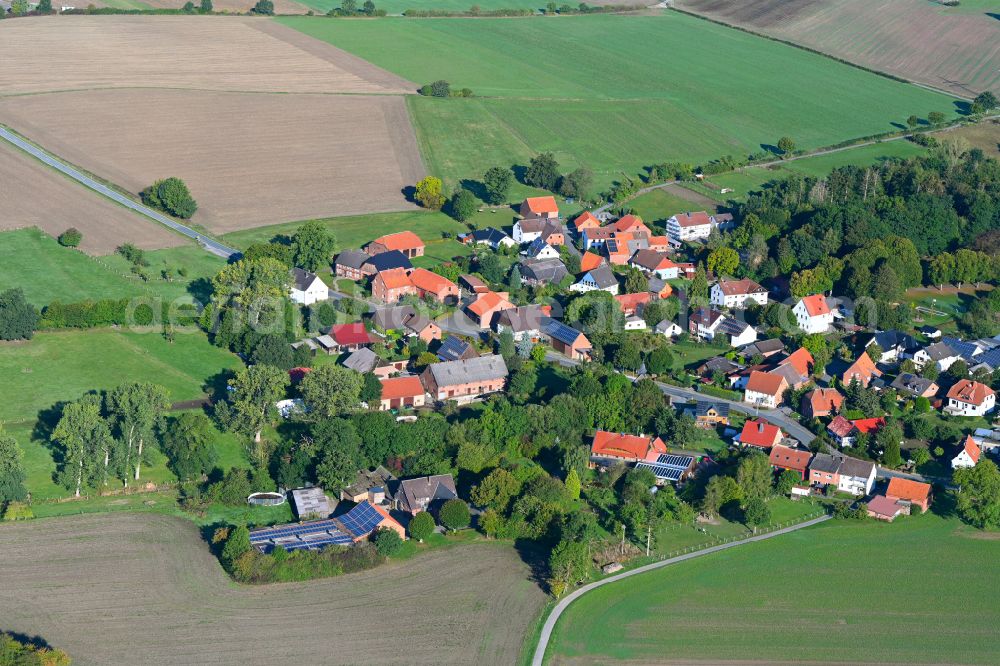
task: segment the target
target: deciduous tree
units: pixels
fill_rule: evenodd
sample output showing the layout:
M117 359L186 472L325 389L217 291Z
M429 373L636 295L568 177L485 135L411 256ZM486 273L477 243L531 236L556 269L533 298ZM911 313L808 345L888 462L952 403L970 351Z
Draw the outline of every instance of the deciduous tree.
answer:
M304 400L311 414L318 419L329 418L356 410L360 401L360 394L364 381L362 376L344 367L333 365L325 365L314 369L301 381L300 390Z
M293 235L291 245L292 259L295 265L308 271L315 272L321 268L329 266L336 246L336 239L334 235L325 224L317 220L312 220L304 223Z
M421 543L433 533L436 526L432 515L426 511L421 511L412 518L408 526L410 537L416 539Z
M483 184L485 188L487 196L487 202L493 205L504 203L507 199L510 188L514 181L514 175L510 168L497 166L491 168L486 171L483 177Z
M59 482L69 490L74 490L74 496L79 497L83 488L98 487L104 471L102 463L111 447L113 440L107 424L101 415L98 400L83 399L66 405L60 419L52 433L52 439L61 449L61 458L58 473Z
M443 525L452 531L467 528L471 521L471 517L468 506L463 500L456 498L444 502L440 510L439 517Z
M27 300L23 292L19 287L0 292L0 340L31 339L40 319L39 313Z
M442 183L441 179L434 176L427 176L416 183L414 196L417 202L422 206L429 209L436 210L441 209L445 202L445 198L442 192Z
M123 484L127 487L130 475L137 482L140 478L141 466L144 458L149 456L148 444L155 442L153 431L170 405L168 391L161 386L146 382L127 382L107 393L106 406L120 443L120 458ZM109 461L106 457L104 463L107 468Z
M23 484L26 477L23 467L23 453L17 442L13 436L5 432L0 423L0 505L10 502L24 500L28 494Z

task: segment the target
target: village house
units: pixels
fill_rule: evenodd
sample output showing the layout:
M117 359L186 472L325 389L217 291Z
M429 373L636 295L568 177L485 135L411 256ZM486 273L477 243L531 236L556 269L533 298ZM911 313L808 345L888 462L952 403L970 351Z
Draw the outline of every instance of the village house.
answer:
M804 394L802 398L801 413L808 418L813 418L826 417L839 412L841 408L844 398L840 392L833 388L818 388Z
M745 278L740 280L732 280L720 279L712 288L710 294L710 302L712 306L734 309L746 308L748 301L763 306L767 305L768 299L768 291L752 280Z
M981 456L981 449L970 434L964 440L961 448L958 453L951 461L951 465L952 469L968 468L973 467L977 464Z
M662 486L667 482L682 483L688 480L695 472L697 468L697 461L695 457L690 455L662 453L658 455L655 461L641 461L636 463L635 469L648 469L655 477L657 486Z
M355 322L335 325L331 327L326 337L332 338L335 344L333 351L340 353L357 350L370 345L374 342L364 324L360 322Z
M593 229L600 228L601 224L600 220L587 210L575 218L572 224L574 230L578 235L587 229Z
M411 306L406 305L381 308L375 311L372 320L374 327L379 331L399 330L412 337L418 337L428 343L441 338L442 332L440 326L431 320L425 315L419 313Z
M552 259L526 259L521 262L519 270L521 274L522 284L535 287L550 284L559 284L570 274L561 259L556 258Z
M648 292L640 292L636 293L615 295L614 298L622 312L628 317L638 314L641 314L643 307L651 301L652 295Z
M745 389L743 402L765 408L775 408L784 401L784 393L789 387L785 377L755 370L751 372Z
M615 295L619 293L619 283L617 278L611 269L607 264L602 264L596 268L587 272L579 281L568 288L571 291L582 293L598 290L602 290Z
M485 245L494 250L498 250L504 247L512 247L517 245L516 241L505 233L493 227L489 227L484 229L478 229L466 234L459 235L459 241L468 245Z
M500 334L506 331L510 331L515 341L526 339L533 341L541 338L542 320L551 315L551 306L533 304L526 306L522 306L502 311L494 322L495 331Z
M913 361L918 367L923 368L929 363L934 363L939 372L944 372L953 364L962 359L961 354L950 346L947 342L942 341L930 345L913 353Z
M358 472L353 483L341 490L340 500L358 503L366 500L376 504L388 503L389 484L397 479L392 473L381 465L372 470L362 470Z
M388 251L369 257L364 263L361 268L363 276L373 276L380 272L395 269L401 269L408 270L412 269L412 265L409 259L401 252L397 250Z
M444 277L433 272L422 268L415 268L407 274L416 291L417 295L421 297L431 297L442 303L456 303L459 296L459 286Z
M667 453L667 447L659 437L652 437L644 435L635 435L598 430L594 433L591 452L591 467L611 465L618 461L634 463L642 461L651 462L656 461L659 455Z
M879 347L882 351L878 360L879 363L893 363L914 353L918 347L916 341L912 336L897 330L875 332L864 346L865 350L874 345Z
M585 252L595 248L600 249L606 244L606 242L614 237L615 233L614 229L609 227L604 227L593 229L585 229L582 234L582 238L583 248Z
M930 508L932 485L904 478L892 477L889 481L885 496L901 505L907 515L912 514L912 507L918 507L923 514Z
M590 361L593 349L589 340L582 332L550 317L543 319L541 326L541 333L548 338L550 346L558 353L572 360L581 361Z
M377 367L381 360L372 350L366 347L362 347L349 355L341 362L343 366L360 374L365 374L371 372Z
M529 197L524 200L520 206L519 210L521 217L529 219L533 218L556 219L560 216L557 204L553 196L540 196L538 197Z
M893 522L896 517L904 513L902 505L894 499L889 498L883 495L876 495L867 503L866 508L867 516L887 522Z
M805 479L807 474L812 455L808 450L796 449L777 444L771 448L769 456L769 461L772 467L777 470L790 470L799 474L801 479Z
M647 291L649 291L653 298L653 300L660 300L665 299L671 296L673 292L673 289L667 281L656 277L650 277L647 281Z
M673 322L668 319L664 319L655 325L654 330L655 334L663 335L668 338L674 338L682 334L683 330L677 323Z
M387 378L380 381L382 388L380 410L385 411L392 409L423 407L425 403L425 391L419 377L415 375Z
M866 352L862 352L856 361L854 361L840 376L841 384L848 387L853 381L857 381L862 387L868 387L871 382L874 378L882 376L883 373L878 369L870 357Z
M741 432L735 440L743 447L753 447L768 451L784 439L784 434L778 426L774 425L763 419L747 419Z
M698 400L690 411L692 414L697 427L705 429L711 429L721 425L729 425L730 420L729 418L730 408L728 403L719 401Z
M400 268L387 269L376 274L371 283L372 297L376 300L386 303L393 303L397 302L407 295L416 295L417 289L410 279L406 269Z
M643 318L637 315L627 315L623 325L623 330L628 331L635 331L646 330L648 326Z
M559 259L560 253L543 239L539 237L532 241L528 246L521 254L531 259L537 260L554 259Z
M834 317L825 297L822 293L801 298L795 305L792 310L800 329L807 334L822 333L827 333L832 326Z
M934 398L941 388L933 381L911 373L900 373L891 384L892 388L896 389L899 394L917 397Z
M580 269L579 273L585 273L590 271L605 263L605 259L598 254L591 252L584 252L581 257L580 262Z
M334 263L335 273L337 277L350 279L355 281L361 279L365 276L362 269L365 263L370 259L370 255L359 250L345 250L338 255Z
M834 485L841 491L850 493L857 496L869 495L875 482L876 470L874 463L836 454L816 453L810 465L810 484L819 486Z
M494 319L501 311L517 307L508 300L508 294L504 292L496 292L491 291L477 295L476 299L464 307L466 314L484 330L491 328Z
M425 243L412 231L403 231L379 237L368 244L365 249L371 256L392 251L399 251L409 259L424 255Z
M879 429L885 425L885 418L878 417L850 420L838 414L826 428L832 439L842 447L854 446L858 435L874 435Z
M533 242L541 238L542 232L548 224L546 220L535 218L517 220L513 225L512 232L513 239L517 244L524 245Z
M617 233L637 233L649 237L653 235L651 230L638 216L629 214L622 217L612 225L612 229Z
M744 348L742 352L745 357L749 359L759 354L765 360L772 356L783 352L785 348L784 343L779 339L773 338L758 341Z
M442 341L435 353L440 361L452 361L465 360L479 357L480 354L472 343L454 335L450 335Z
M610 264L622 266L627 265L636 253L644 249L649 249L649 242L648 237L638 232L617 232L604 243L603 250Z
M630 266L637 268L647 274L664 280L681 278L681 266L673 261L666 253L650 249L642 249L637 251L633 257L628 262Z
M680 213L669 218L666 223L667 236L676 244L707 238L715 224L714 218L704 211L690 213Z
M955 416L977 416L981 417L993 411L996 405L996 396L994 391L984 384L967 379L961 379L952 386L947 393L947 405L944 411Z
M733 347L741 347L757 340L757 331L746 322L727 315L715 309L699 308L689 317L689 331L692 336L711 341L721 334L728 336L729 344Z
M329 287L315 274L297 267L292 269L292 282L289 295L292 302L302 305L311 305L317 302L324 301L329 298Z
M437 475L396 481L392 485L392 495L396 509L409 515L414 516L423 511L435 512L447 501L458 497L453 476L449 474Z
M442 362L428 365L421 377L427 391L435 400L454 400L467 401L475 399L483 395L503 390L509 372L501 356L497 355L488 355L470 359Z

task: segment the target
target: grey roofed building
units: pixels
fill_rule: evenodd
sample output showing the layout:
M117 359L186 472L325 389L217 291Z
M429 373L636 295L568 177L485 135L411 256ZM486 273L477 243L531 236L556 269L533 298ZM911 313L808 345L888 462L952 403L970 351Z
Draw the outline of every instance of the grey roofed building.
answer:
M458 497L453 477L449 474L441 474L432 476L403 480L393 484L393 497L399 509L413 514L435 508L438 504Z
M697 416L704 416L708 414L709 410L714 410L719 416L728 417L730 407L728 403L721 401L698 400L694 407L694 414Z
M381 359L370 349L366 347L362 347L351 353L343 362L343 366L362 374L374 371Z
M719 356L709 359L697 369L698 373L704 376L713 374L717 371L727 375L733 372L743 369L743 366L723 356Z
M978 360L980 354L987 348L992 348L992 345L987 345L981 341L966 341L950 336L946 336L942 338L942 343L946 344L952 348L959 355L966 361Z
M653 276L648 278L647 283L647 290L655 294L661 293L668 284L667 280Z
M330 500L325 494L323 488L319 487L292 489L292 499L296 514L300 519L311 516L317 516L323 518L327 518L333 511Z
M550 247L546 241L540 237L532 241L528 246L524 252L528 257L533 258L537 257L542 252Z
M805 382L808 378L802 375L790 364L784 364L768 372L768 374L775 375L779 375L785 378L789 385L793 387Z
M363 265L372 257L366 253L359 250L345 250L338 255L334 263L339 266L344 266L355 269L360 270Z
M782 351L786 348L784 344L780 339L775 338L758 341L753 343L744 348L743 353L749 356L753 356L759 353L765 357Z
M469 359L478 357L478 353L472 344L456 336L449 336L443 340L436 353L439 359L445 362Z
M889 330L874 333L864 345L866 347L876 343L883 351L896 350L903 352L909 352L919 348L916 340L911 336L898 330Z
M505 310L500 313L496 321L496 326L511 330L514 334L532 331L540 330L542 321L548 316L541 305L535 305L521 306Z
M389 495L389 487L390 482L395 481L396 477L388 470L381 465L373 470L362 470L358 472L353 483L347 487L343 489L343 493L349 496L354 497L364 494L373 488L380 487L386 491L386 495Z
M392 250L392 251L380 253L373 256L369 256L364 265L372 267L377 272L398 268L411 269L412 265L409 259L403 253L398 250Z
M839 473L843 476L848 476L866 478L871 475L875 467L874 463L850 457L844 456L840 458Z
M523 281L536 284L557 283L561 282L569 273L562 261L556 258L548 259L527 259L521 262L520 267Z
M809 465L809 469L821 472L833 474L838 473L840 466L840 457L835 456L823 453L817 453Z
M895 390L912 395L921 395L927 391L934 383L933 381L911 373L900 373L894 380L891 385Z
M306 291L319 278L316 274L297 267L292 268L292 276L295 289L299 291Z
M505 233L493 227L489 227L484 229L477 229L466 235L473 243L480 244L486 244L495 249L499 247L501 243L508 244L514 244L513 239Z
M507 377L508 371L502 356L492 354L472 358L436 363L428 366L436 384L440 386L449 386L493 380Z
M1000 367L1000 349L994 349L978 355L974 357L973 362L977 365L971 366L970 371L973 372L981 368L986 369L991 372Z
M746 322L727 316L719 326L719 331L734 337L742 335L751 326Z
M588 274L598 287L600 289L618 285L618 281L609 265L605 263L591 270Z
M945 342L944 341L928 345L923 351L934 361L938 361L955 356L960 356L960 353Z
M372 321L376 328L384 331L389 330L396 330L404 328L408 320L416 314L416 310L411 306L407 305L399 306L384 307L376 309L372 317Z

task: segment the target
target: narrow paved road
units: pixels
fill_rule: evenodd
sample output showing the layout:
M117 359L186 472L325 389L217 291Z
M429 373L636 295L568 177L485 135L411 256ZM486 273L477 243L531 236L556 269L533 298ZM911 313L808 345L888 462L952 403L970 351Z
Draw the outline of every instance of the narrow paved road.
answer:
M553 630L561 615L571 603L581 596L599 587L630 577L667 566L749 543L763 540L815 525L829 520L831 516L825 515L814 519L768 533L729 543L722 544L647 565L585 585L561 600L553 609L544 623L532 661L532 666L543 666L545 653L550 640Z
M35 146L0 126L0 137L18 148L90 189L122 205L131 210L196 241L208 251L219 256L227 259L239 252L184 225L142 204L138 203L106 186L61 161L53 155Z

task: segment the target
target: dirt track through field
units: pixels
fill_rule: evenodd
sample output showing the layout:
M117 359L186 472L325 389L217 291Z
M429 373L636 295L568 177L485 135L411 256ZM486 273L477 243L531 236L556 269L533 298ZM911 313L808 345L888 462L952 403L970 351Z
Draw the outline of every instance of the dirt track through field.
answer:
M182 237L103 198L89 194L80 186L23 153L4 141L0 141L0 231L35 226L55 237L70 227L75 227L84 234L80 249L89 254L104 255L112 253L116 247L128 241L144 249L173 247L186 243Z
M425 174L402 96L286 95L165 90L97 90L0 98L0 116L16 130L58 156L134 193L158 179L176 175L187 183L200 207L192 221L218 233L293 220L408 209L402 190ZM70 108L77 123L60 122Z
M544 602L544 595L528 578L528 568L508 546L497 544L465 545L436 551L367 572L311 582L249 587L232 584L201 540L194 525L182 519L153 514L89 515L0 526L0 628L40 636L71 653L75 666L115 664L512 664L517 660L525 633Z

